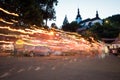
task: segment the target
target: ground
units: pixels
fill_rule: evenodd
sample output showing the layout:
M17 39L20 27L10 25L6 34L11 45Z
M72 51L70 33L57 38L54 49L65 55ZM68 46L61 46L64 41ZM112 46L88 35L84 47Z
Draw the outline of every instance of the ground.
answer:
M87 57L83 56L63 56L55 57L57 56L43 57L12 57L14 56L6 57L0 57L0 80L120 80L120 58L113 55L108 55L104 58L101 58L97 56L92 57L88 56Z

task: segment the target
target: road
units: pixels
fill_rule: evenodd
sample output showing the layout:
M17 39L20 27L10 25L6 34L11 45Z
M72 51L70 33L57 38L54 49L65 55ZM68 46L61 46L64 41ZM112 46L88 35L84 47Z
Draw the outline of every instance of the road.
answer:
M0 80L120 80L120 58L112 55L109 55L104 58L95 57L91 57L69 56L55 57L57 56L45 57L0 57Z

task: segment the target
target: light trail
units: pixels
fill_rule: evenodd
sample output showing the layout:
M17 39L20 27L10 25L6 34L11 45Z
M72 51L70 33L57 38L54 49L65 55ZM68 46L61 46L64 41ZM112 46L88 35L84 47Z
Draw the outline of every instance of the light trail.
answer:
M103 48L104 44L99 43L96 41L91 37L92 42L87 41L87 40L82 37L81 36L81 35L74 33L66 32L59 30L53 29L49 30L33 28L31 29L13 29L9 27L1 27L0 25L0 32L2 32L4 30L8 31L9 33L10 34L0 33L0 36L3 36L8 38L8 40L11 39L12 36L14 39L13 41L5 41L1 40L0 42L3 43L12 43L18 45L22 44L24 47L25 45L32 46L43 46L51 49L51 50L54 55L54 52L58 51L62 53L63 52L71 52L75 53L73 52L81 53L83 52L91 55L95 53L97 54L101 54L102 52L102 46ZM21 40L17 42L16 40ZM16 34L16 32L18 33L20 34Z
M14 25L14 23L3 20L5 19L0 18L0 21L4 23L12 25L13 23Z
M31 26L31 29L15 29L11 28L8 26L3 26L5 27L0 26L0 43L4 44L8 44L8 46L12 44L15 46L22 47L27 46L31 47L29 46L36 46L41 47L41 46L45 47L50 48L52 53L55 54L53 53L57 51L62 53L65 52L71 52L69 53L73 52L73 53L75 52L80 53L84 52L86 55L86 53L91 55L95 53L97 54L101 54L103 50L102 49L104 45L104 44L99 43L96 41L91 37L90 36L91 41L92 42L90 42L85 39L80 35L76 33L66 32L61 30L55 29L46 30L42 28L36 28L33 26ZM12 13L2 8L0 8L0 12L1 11L7 14L11 15L16 16L18 17L19 15L15 13ZM7 24L13 24L18 22L18 21L11 19L12 22L8 22L1 18L0 17L0 21Z
M30 32L20 29L13 29L9 27L5 26L5 27L0 26L0 29L4 30L5 29L12 32L18 32L22 34L32 34L34 33Z
M0 10L7 14L11 15L16 16L18 17L19 15L15 13L12 13L2 8L0 8Z
M11 19L12 22L17 23L18 23L18 21L13 19Z
M13 37L18 38L18 35L14 35L6 34L0 34L0 36L9 37Z
M5 44L7 43L10 44L15 42L5 41L0 41L0 43L4 43Z

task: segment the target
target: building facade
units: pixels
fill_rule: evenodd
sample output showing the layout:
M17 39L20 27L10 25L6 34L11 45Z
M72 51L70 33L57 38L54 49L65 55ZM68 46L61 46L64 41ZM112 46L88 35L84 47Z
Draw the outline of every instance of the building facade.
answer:
M85 29L89 28L95 24L98 23L101 25L103 24L103 20L99 17L98 11L96 11L96 15L95 18L89 19L91 18L88 18L84 20L82 20L79 9L78 8L78 13L76 18L76 22L82 26L83 27L79 27L81 28L76 31L82 30L86 30Z

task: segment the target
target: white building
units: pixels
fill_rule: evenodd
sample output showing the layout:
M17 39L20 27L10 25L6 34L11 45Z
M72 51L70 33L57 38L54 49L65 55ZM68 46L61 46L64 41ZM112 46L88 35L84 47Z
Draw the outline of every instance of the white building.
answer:
M103 20L99 17L98 11L96 11L96 14L95 18L91 18L93 19L88 18L84 20L82 20L82 18L80 14L79 7L78 9L76 19L75 21L78 22L76 23L81 25L80 28L79 27L76 31L78 32L83 30L87 30L85 29L89 28L95 24L95 23L99 23L101 26L103 24ZM69 23L67 17L67 16L66 14L63 22L63 25L67 25L65 24ZM81 28L81 26L82 26L82 27Z
M98 11L96 11L96 15L95 18L90 19L90 18L84 20L83 21L79 12L79 10L78 8L78 13L76 19L77 23L81 25L83 27L80 29L77 30L82 30L82 28L85 30L86 29L90 27L96 23L99 23L101 26L103 23L103 22L101 18L99 16Z

